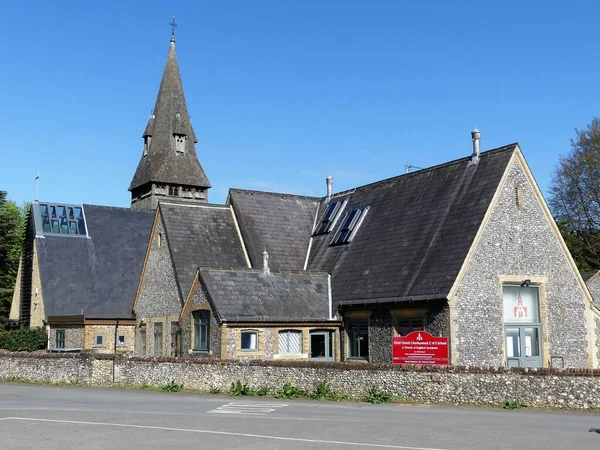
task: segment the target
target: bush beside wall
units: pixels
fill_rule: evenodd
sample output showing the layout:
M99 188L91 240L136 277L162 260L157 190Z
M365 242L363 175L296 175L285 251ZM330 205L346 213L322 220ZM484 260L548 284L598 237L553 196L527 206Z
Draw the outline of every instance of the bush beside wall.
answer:
M44 327L39 327L35 328L22 328L14 330L0 332L0 349L3 349L11 351L33 351L46 348L47 342L47 333Z

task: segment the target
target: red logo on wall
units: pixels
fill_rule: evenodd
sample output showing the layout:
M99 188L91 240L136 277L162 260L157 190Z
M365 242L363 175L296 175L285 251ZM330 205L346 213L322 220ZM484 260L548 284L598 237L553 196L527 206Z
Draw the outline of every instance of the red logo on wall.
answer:
M428 333L423 331L415 331L403 337L394 337L392 344L393 364L416 364L445 365L449 364L448 337L435 337Z
M516 318L527 318L528 314L527 312L528 308L525 306L523 306L523 303L522 298L520 292L519 292L517 301L517 305L513 307L513 317Z

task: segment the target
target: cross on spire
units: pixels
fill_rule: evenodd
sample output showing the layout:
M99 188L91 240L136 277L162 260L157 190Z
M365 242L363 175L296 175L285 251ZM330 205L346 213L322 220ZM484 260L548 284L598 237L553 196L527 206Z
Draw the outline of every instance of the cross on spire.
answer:
M170 25L172 29L171 42L175 42L175 38L174 35L175 31L175 27L177 27L177 25L175 21L175 16L173 16Z

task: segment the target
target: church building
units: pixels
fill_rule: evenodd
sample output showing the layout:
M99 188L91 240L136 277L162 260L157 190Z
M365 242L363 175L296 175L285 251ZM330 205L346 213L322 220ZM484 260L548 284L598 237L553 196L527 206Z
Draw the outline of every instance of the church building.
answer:
M448 340L447 364L476 366L562 367L597 368L600 360L600 304L594 302L562 238L517 142L486 151L480 151L480 132L474 129L462 158L341 192L334 191L333 180L327 177L323 198L231 188L225 204L209 203L210 183L196 154L197 139L187 110L173 34L155 106L143 134L140 161L130 184L131 208L39 201L33 202L10 317L12 323L48 328L48 351L120 352L145 357L334 361L392 363L395 339L417 332Z

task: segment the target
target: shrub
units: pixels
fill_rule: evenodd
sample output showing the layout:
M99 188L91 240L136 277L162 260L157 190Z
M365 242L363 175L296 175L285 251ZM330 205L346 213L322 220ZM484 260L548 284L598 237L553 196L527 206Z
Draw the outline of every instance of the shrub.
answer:
M274 394L275 398L284 399L305 398L309 396L309 394L306 390L299 388L295 386L290 382L286 381L280 390L279 390Z
M388 393L381 391L377 386L372 386L367 394L363 399L363 401L375 404L385 403L390 401L392 399L392 395Z
M183 390L183 384L177 384L173 379L170 383L166 384L161 387L161 391L166 392L178 392L182 390Z
M262 387L256 391L256 394L259 396L266 396L270 394L269 388L265 386Z
M12 351L33 351L43 349L45 349L47 344L47 334L44 327L39 327L35 328L22 328L10 331L0 332L0 348Z
M219 394L221 393L221 389L217 387L212 387L209 389L209 393L212 394Z
M517 400L511 399L509 399L501 406L505 409L510 410L519 409L525 407L526 407L526 405Z
M243 396L254 396L257 394L255 389L251 388L245 383L242 383L239 379L234 383L232 383L227 395L236 397Z
M324 381L316 383L315 390L309 395L313 399L320 400L337 401L342 400L347 398L347 396L339 394L331 389L330 385Z

